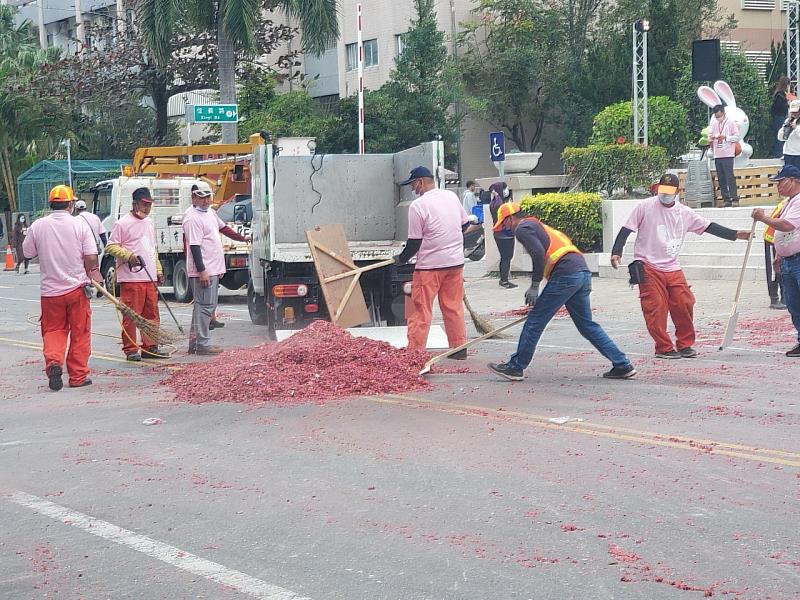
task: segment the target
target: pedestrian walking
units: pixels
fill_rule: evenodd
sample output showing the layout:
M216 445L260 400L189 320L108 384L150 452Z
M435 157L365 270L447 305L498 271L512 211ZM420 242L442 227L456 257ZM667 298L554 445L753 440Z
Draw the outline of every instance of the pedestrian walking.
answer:
M213 200L212 191L206 183L192 185L191 191L192 207L185 212L182 226L185 245L188 249L187 256L187 269L192 289L194 300L189 348L189 354L214 355L222 352L222 348L210 345L210 325L217 309L219 280L226 271L225 258L219 233L237 241L249 242L250 238L241 235L225 224L210 206Z
M406 264L415 254L417 258L412 279L412 295L413 310L408 319L408 348L425 349L431 324L434 299L438 298L449 346L454 348L466 342L466 328L464 319L463 230L468 223L478 221L475 216L468 216L458 198L453 192L437 188L431 171L427 167L418 166L411 171L408 179L401 182L401 186L409 185L417 198L411 204L408 211L408 240L404 249L395 259L397 264ZM468 352L464 349L449 357L458 360L466 358Z
M789 101L787 97L787 92L789 91L790 79L785 75L781 75L773 88L771 109L772 129L773 134L777 135L782 127L789 111ZM778 158L782 156L784 143L776 137L772 151L772 156Z
M783 282L784 300L797 333L797 345L786 353L786 357L800 357L800 169L793 165L786 165L776 174L769 178L777 182L779 194L788 199L779 217L767 216L761 208L757 208L752 211L752 218L762 222L775 230L773 241L777 258L774 264L775 271L780 273Z
M478 203L478 199L475 193L475 182L471 180L467 182L467 188L462 197L462 204L465 211L468 215L473 213L473 209Z
M516 284L509 282L510 270L515 248L514 233L509 229L504 227L498 228L493 226L493 236L500 255L499 269L500 275L499 285L507 289L512 289L518 287ZM493 221L493 225L497 225L498 221L498 212L501 205L505 203L513 201L513 194L505 182L496 182L490 186L491 199L490 204L490 212Z
M773 227L767 226L763 235L765 255L765 267L766 277L771 309L782 310L787 309L784 300L784 294L781 273L777 270L773 269L773 264L777 257L774 246L774 238L775 230ZM786 203L785 199L778 203L771 213L770 218L776 219L780 217L782 211Z
M714 119L710 125L709 138L713 150L716 172L724 207L738 206L738 191L733 167L736 154L736 145L740 140L739 130L736 124L732 119L728 119L723 105L717 105L712 108Z
M632 283L638 283L641 305L647 329L655 343L655 357L665 359L695 358L698 354L694 348L696 336L693 320L694 297L679 264L678 256L686 234L690 232L699 235L706 233L731 241L749 239L750 231L733 230L714 223L679 202L679 181L676 175L668 173L660 178L656 195L638 203L617 235L612 249L611 264L614 269L619 267L625 244L630 234L636 232L632 273ZM668 314L675 325L676 342L674 345L667 330Z
M800 100L794 100L789 103L789 112L777 133L777 140L783 142L783 156L785 165L793 165L800 168L800 128L797 127L800 120Z
M72 218L71 211L75 198L73 190L69 186L59 185L50 190L49 203L52 213L33 222L23 243L24 257L31 259L38 256L41 276L40 282L41 326L46 373L50 389L57 391L63 388L62 374L65 357L70 387L82 387L92 384L88 363L91 352L91 333L90 280L101 282L96 245L91 231L84 220Z
M107 243L107 232L99 217L93 213L87 210L87 206L84 200L79 200L75 202L75 216L85 220L94 234L98 248L98 253L100 253Z
M18 274L22 265L24 262L24 274L29 274L29 259L24 256L23 246L28 230L27 217L23 214L19 214L16 222L12 231L12 238L11 242L14 247L17 260L15 270Z
M120 287L120 301L142 317L157 324L161 323L158 305L157 283L163 283L163 270L157 256L155 227L150 216L153 204L152 194L148 188L143 187L135 190L132 194L132 210L114 224L106 249L107 253L116 259L116 280ZM122 321L122 349L128 361L138 362L145 358L154 359L167 358L154 339L141 332L141 346L137 342L137 327L131 318L124 314ZM156 277L156 281L151 280L152 275Z
M530 309L518 342L517 350L506 363L489 363L488 367L495 373L507 379L515 381L523 379L523 372L531 362L541 335L558 310L564 305L580 334L611 362L612 366L602 377L613 379L628 379L636 376L636 370L626 356L609 337L600 325L593 320L590 299L592 275L581 252L564 233L546 225L534 217L525 217L518 203L506 203L499 208L496 228L508 227L532 258L532 281L525 294L525 301ZM539 288L543 278L548 280L540 295Z

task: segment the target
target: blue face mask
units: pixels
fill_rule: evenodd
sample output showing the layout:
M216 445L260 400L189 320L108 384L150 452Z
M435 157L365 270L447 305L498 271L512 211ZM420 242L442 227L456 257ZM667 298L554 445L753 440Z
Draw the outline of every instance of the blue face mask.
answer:
M659 201L664 205L671 205L677 201L677 195L658 194Z

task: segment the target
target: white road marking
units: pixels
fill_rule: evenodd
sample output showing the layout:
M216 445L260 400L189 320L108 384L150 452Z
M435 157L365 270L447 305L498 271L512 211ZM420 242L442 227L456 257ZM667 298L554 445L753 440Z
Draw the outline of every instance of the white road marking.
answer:
M240 572L184 551L178 548L117 526L21 491L14 491L6 496L6 500L96 536L119 544L193 574L232 588L244 594L264 600L311 600L299 596L291 591L268 583Z
M24 440L16 440L18 441L0 442L0 447L6 447L20 445L24 444L27 442Z
M33 303L40 304L40 300L34 300L21 298L0 296L0 299L3 299L17 301L21 301Z

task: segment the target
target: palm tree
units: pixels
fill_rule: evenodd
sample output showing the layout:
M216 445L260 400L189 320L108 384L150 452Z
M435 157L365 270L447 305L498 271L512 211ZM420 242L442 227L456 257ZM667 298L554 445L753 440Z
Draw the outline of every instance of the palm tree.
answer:
M253 54L256 48L254 32L262 11L281 10L300 23L303 37L303 51L320 55L339 35L336 0L139 0L138 15L143 38L157 65L166 66L172 50L172 43L178 22L183 18L190 26L216 35L218 50L218 70L221 103L236 103L236 91L235 72L237 52ZM238 137L236 124L225 124L222 128L222 143L236 143Z

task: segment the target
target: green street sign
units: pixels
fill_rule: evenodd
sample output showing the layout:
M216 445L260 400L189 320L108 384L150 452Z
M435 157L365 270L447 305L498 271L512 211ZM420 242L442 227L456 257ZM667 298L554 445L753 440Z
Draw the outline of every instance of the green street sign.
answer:
M216 104L212 105L193 105L192 122L199 123L234 123L238 122L238 105L234 104Z

